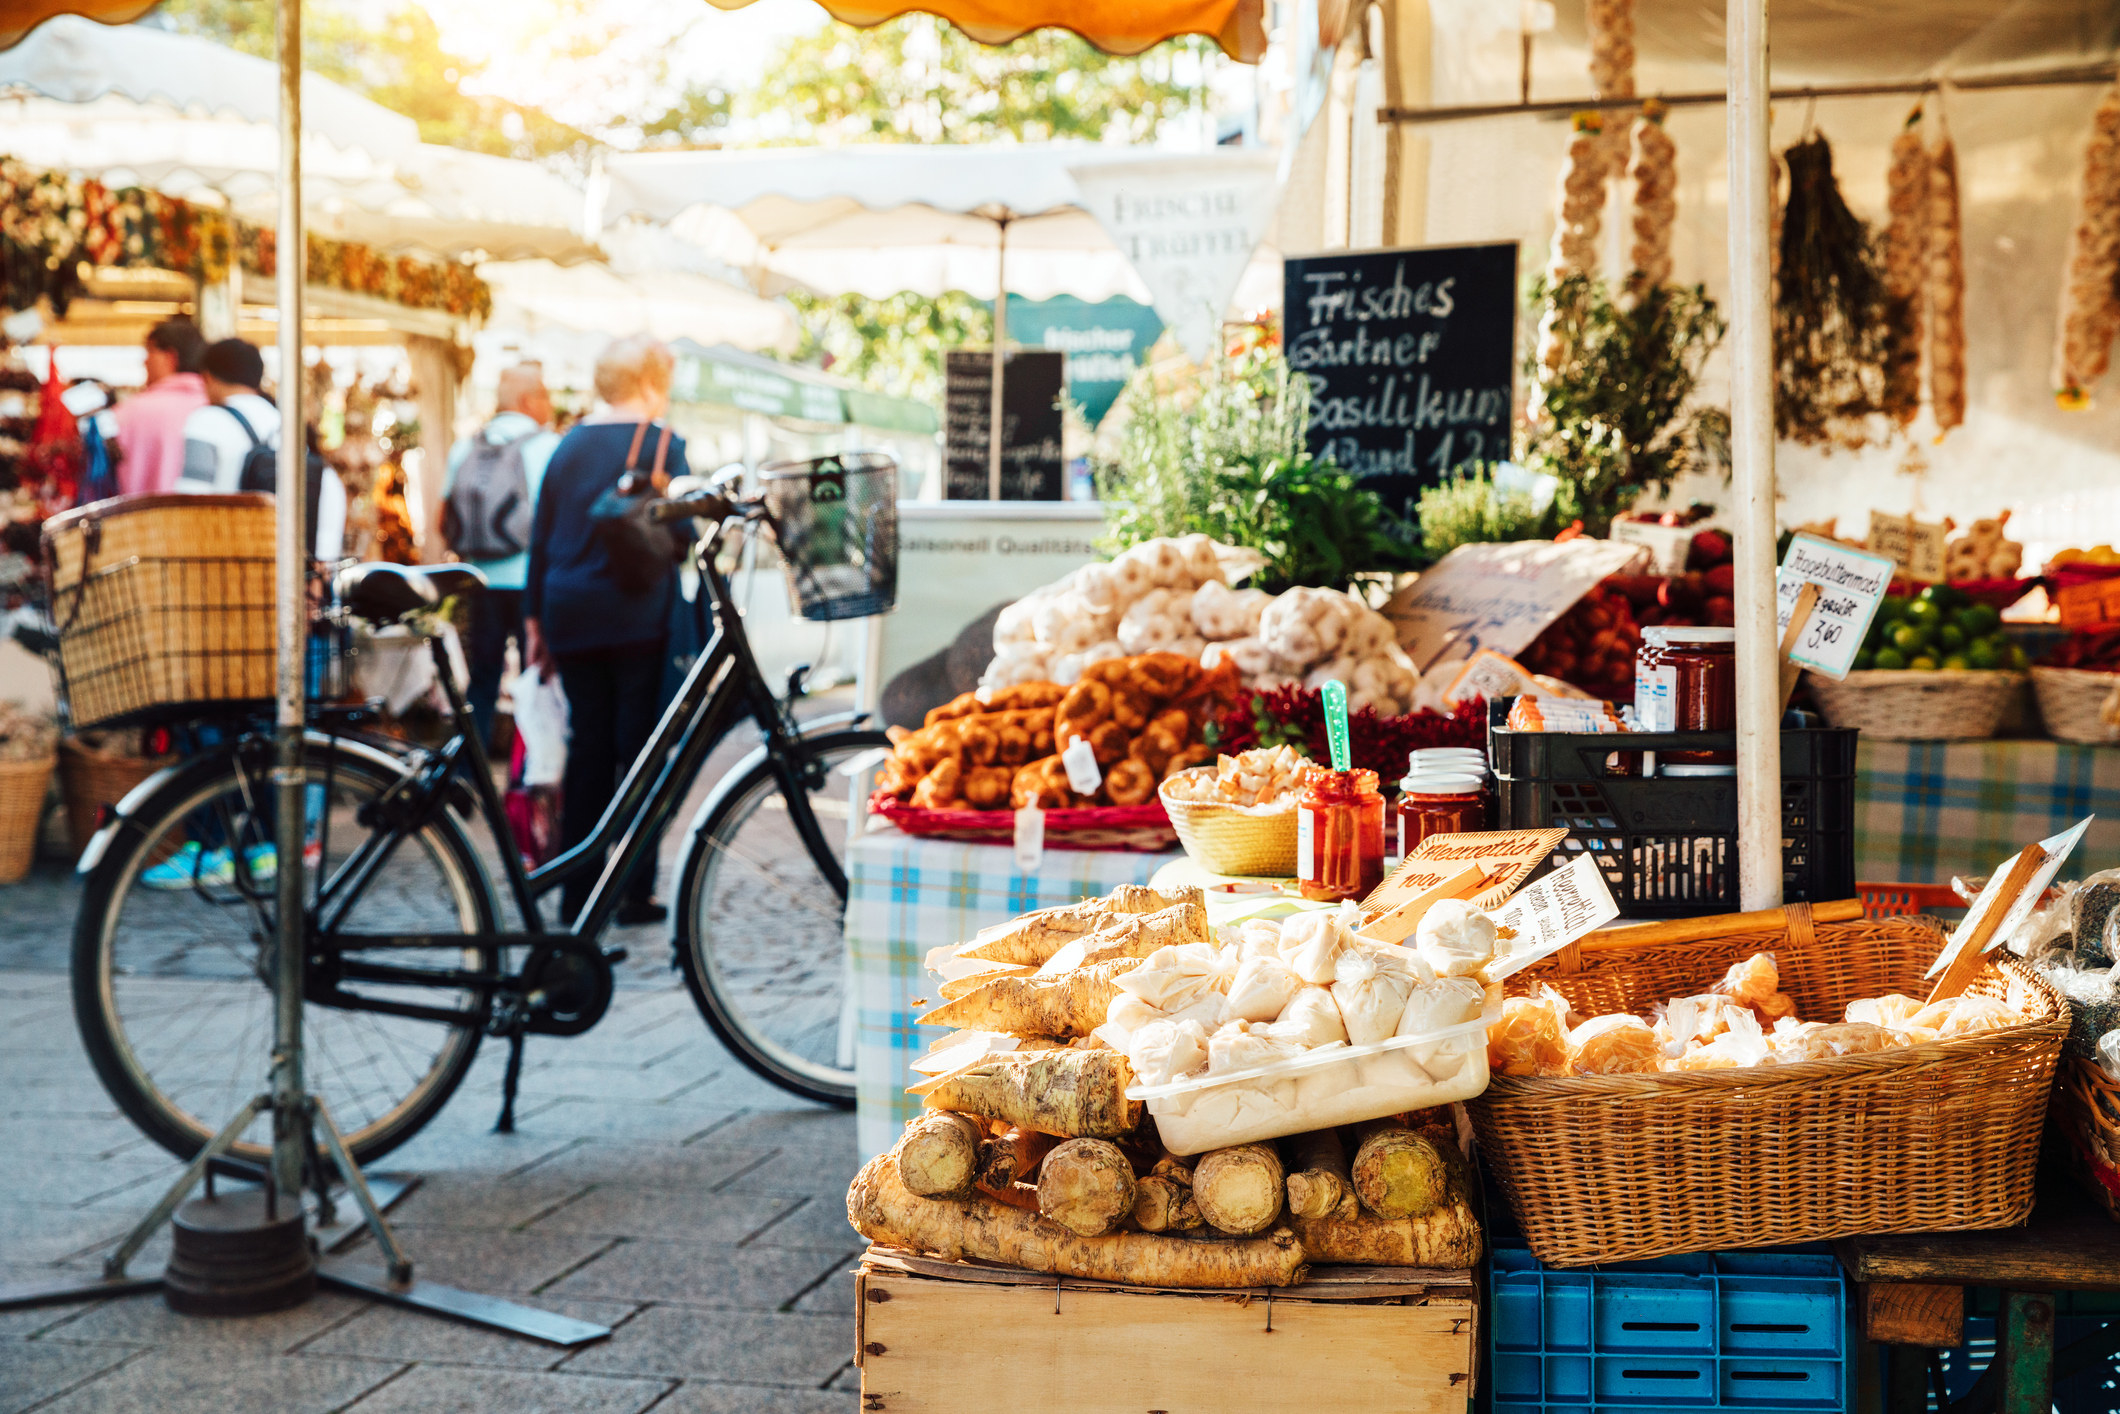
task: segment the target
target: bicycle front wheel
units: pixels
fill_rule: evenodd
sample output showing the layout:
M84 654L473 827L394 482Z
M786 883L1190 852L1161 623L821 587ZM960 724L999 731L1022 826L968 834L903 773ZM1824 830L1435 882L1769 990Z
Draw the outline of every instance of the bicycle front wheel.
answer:
M88 1055L114 1101L155 1143L188 1160L266 1083L274 1037L275 859L268 753L245 746L181 771L130 817L88 879L75 935L72 980L76 1018ZM312 952L303 1021L307 1088L324 1096L357 1161L370 1162L411 1137L442 1107L473 1061L491 998L484 986L333 981L330 962ZM404 837L357 893L342 926L345 931L447 934L494 931L497 911L489 880L461 824L446 811ZM312 742L307 752L304 790L310 897L370 840L376 814L365 809L400 778L393 764L352 749ZM486 975L496 971L491 949L373 949L356 955L366 963ZM394 1004L441 1008L479 1019L478 1024L416 1019L367 1008ZM262 1162L270 1153L269 1121L260 1120L233 1151L240 1158Z
M855 782L836 768L890 743L881 732L845 731L820 735L803 743L814 774L803 794L833 860L829 873L814 857L795 827L779 779L763 761L745 772L690 841L681 870L676 919L678 957L694 1000L716 1035L747 1067L785 1090L843 1108L854 1104L853 1019L844 931L845 895L844 852L853 812Z

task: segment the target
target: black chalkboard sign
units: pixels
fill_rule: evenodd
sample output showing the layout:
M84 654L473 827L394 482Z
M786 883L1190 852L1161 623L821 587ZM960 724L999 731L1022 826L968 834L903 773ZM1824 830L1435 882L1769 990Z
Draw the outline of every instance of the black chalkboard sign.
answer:
M1062 500L1063 472L1061 399L1065 356L1058 351L1020 350L1009 353L1005 369L1001 500ZM949 350L945 352L945 497L954 500L988 499L992 364L985 350Z
M1308 377L1314 391L1307 446L1357 475L1395 511L1411 515L1420 490L1467 462L1499 461L1509 456L1516 319L1517 246L1505 244L1341 253L1285 261L1285 348L1292 368Z

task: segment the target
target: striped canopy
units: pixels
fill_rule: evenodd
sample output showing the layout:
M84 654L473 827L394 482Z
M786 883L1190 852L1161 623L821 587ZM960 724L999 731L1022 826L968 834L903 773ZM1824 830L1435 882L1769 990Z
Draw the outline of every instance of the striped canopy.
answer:
M933 14L953 24L978 43L1003 45L1029 32L1046 27L1061 27L1075 32L1100 50L1117 55L1133 55L1179 35L1200 35L1212 38L1227 55L1242 62L1257 62L1265 49L1264 0L820 0L821 6L837 20L864 28L914 12ZM708 0L719 8L733 10L747 6L753 0Z

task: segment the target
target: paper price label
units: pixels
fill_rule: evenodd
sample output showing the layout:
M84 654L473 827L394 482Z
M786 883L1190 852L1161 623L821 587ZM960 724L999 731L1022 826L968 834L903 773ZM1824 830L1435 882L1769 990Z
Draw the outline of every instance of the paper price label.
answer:
M1072 791L1085 796L1094 795L1101 786L1102 774L1091 746L1086 738L1076 737L1060 755Z
M1484 970L1488 981L1497 981L1524 969L1620 916L1595 859L1586 854L1518 892L1492 914L1497 924L1515 932Z
M1044 811L1033 804L1014 811L1014 864L1019 871L1028 873L1036 870L1042 861L1044 826Z
M2092 820L2087 817L2069 830L2041 841L2047 859L2033 874L1987 942L1986 952L2003 946L2038 906L2042 895L2087 830ZM1968 943L1977 925L1995 905L2016 855L1994 870L1982 892L1975 898L1944 949L1924 976L1935 977L1947 971Z
M1788 656L1791 661L1839 680L1846 677L1892 579L1894 567L1890 559L1806 534L1795 535L1777 576L1777 639L1786 635L1794 607L1805 583L1818 584L1820 592L1811 613Z

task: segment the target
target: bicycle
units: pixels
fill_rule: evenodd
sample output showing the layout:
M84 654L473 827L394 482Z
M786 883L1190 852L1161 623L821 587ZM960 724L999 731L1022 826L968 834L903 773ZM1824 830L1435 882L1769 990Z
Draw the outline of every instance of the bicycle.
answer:
M601 945L631 874L644 866L711 752L748 718L763 740L717 781L690 823L669 920L676 965L709 1027L748 1068L795 1094L851 1107L853 1019L843 932L845 831L859 817L861 777L889 745L857 712L794 720L807 668L794 669L782 695L763 679L717 552L728 529L762 522L773 533L806 618L852 618L887 611L895 595L896 467L884 456L853 454L765 468L762 495L739 499L725 475L697 494L650 507L658 524L693 518L702 529L692 555L713 612L712 636L589 839L534 869L518 853L461 688L429 617L445 598L479 592L484 579L468 567L362 564L339 574L339 599L352 618L422 631L455 728L438 747L416 747L365 732L372 707L313 706L306 730L306 1032L312 1080L331 1102L356 1162L367 1163L412 1138L448 1101L489 1034L510 1043L499 1129L510 1129L525 1037L585 1033L607 1012L622 951ZM85 890L72 950L73 1007L89 1059L118 1106L165 1150L190 1159L254 1091L271 1032L275 923L270 711L225 723L223 741L158 774L125 798L82 856ZM548 928L537 898L588 870L598 870L588 901L570 925ZM519 929L501 929L501 897L468 825L486 824ZM245 1141L232 1156L261 1163L269 1146Z

